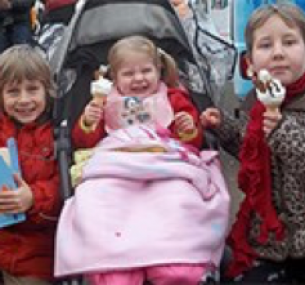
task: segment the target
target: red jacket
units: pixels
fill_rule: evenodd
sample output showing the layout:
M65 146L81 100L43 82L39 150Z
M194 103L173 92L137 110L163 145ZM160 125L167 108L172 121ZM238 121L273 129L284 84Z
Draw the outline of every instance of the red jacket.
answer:
M52 279L53 273L53 249L56 221L60 211L59 178L57 163L54 158L53 130L49 122L38 126L34 124L25 126L17 130L13 122L4 115L0 115L0 147L6 147L6 141L9 137L13 137L17 140L20 167L23 179L29 184L34 196L34 203L32 207L26 214L26 221L0 230L0 269L16 276L31 276L43 279Z
M190 100L189 95L182 90L175 88L168 88L168 97L174 112L174 114L184 111L188 113L192 116L195 123L198 129L198 135L190 141L186 143L199 149L202 147L203 139L203 135L201 126L199 120L199 115L198 111ZM76 148L87 148L94 147L99 141L102 138L106 135L103 122L100 123L94 132L86 133L80 128L80 124L77 122L74 127L72 131L72 139L73 143ZM172 123L170 127L173 137L179 139L178 135L176 134L175 129L174 123Z

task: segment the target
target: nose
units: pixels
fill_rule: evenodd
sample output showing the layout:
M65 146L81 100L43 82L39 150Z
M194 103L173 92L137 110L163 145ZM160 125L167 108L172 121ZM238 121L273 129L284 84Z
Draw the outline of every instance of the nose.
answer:
M274 44L273 49L273 57L276 58L280 58L284 57L284 48L281 42L278 42Z
M138 71L139 72L135 72L134 77L134 78L136 81L140 81L143 80L144 76L143 77L143 73Z
M20 92L19 97L19 103L28 103L30 98L28 97L30 97L26 90L22 89Z

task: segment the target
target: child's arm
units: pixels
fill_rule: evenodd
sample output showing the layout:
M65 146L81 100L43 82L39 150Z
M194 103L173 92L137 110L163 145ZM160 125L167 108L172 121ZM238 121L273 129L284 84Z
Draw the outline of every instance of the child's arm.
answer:
M198 148L202 148L203 138L203 134L202 129L199 118L199 113L189 98L187 93L179 89L169 89L169 99L175 114L175 121L170 127L171 130L176 138L184 142L192 145Z
M202 112L200 116L200 120L202 125L204 129L206 128L217 129L220 125L222 121L221 112L216 108L208 108Z
M73 128L72 133L72 140L74 147L79 148L88 148L93 147L97 144L99 140L105 136L104 124L103 117L103 107L96 103L96 99L92 99L85 108L83 113Z
M47 179L37 181L31 185L25 182L25 180L17 174L13 175L18 188L0 192L0 213L26 213L26 218L28 222L37 225L49 225L50 223L54 225L57 221L61 206L61 200L59 190L59 176L56 170L53 175Z
M248 119L248 117L245 112L240 112L240 118L235 118L231 116L227 113L216 108L208 108L202 112L200 116L201 123L204 129L207 128L211 129L217 136L222 147L229 153L237 158L238 156L244 133Z
M17 189L10 189L5 185L0 193L0 214L11 214L24 213L32 207L33 203L33 193L28 185L18 174L14 174L14 179L17 185Z
M305 151L305 147L304 140L305 142L304 112L295 111L290 111L292 112L283 113L283 118L272 131L267 138L268 144L273 152L280 160L280 161L286 165L293 165L292 169L304 169L305 159L304 161Z
M59 215L62 204L59 190L60 184L59 176L57 172L49 179L43 180L39 180L29 186L32 192L33 196L33 203L32 207L28 210L27 215L28 219L37 225L45 225L54 224L54 222L57 222L57 218Z

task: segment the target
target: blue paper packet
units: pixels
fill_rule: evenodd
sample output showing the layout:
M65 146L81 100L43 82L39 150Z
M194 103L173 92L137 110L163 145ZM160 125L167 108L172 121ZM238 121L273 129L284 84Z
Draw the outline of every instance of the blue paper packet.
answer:
M14 172L20 174L20 170L18 160L18 155L17 148L14 138L9 138L7 144L10 160L10 166L7 164L2 156L0 156L0 191L7 189L15 189L17 186L14 180L13 176ZM25 220L25 213L19 213L17 214L0 214L0 228L6 227L14 224L19 223Z

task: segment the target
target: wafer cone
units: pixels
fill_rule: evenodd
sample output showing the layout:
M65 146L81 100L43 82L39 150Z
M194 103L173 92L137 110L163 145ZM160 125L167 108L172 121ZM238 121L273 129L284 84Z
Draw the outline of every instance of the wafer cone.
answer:
M278 114L280 111L279 106L278 104L274 104L272 105L265 105L266 111L267 113L272 114Z

